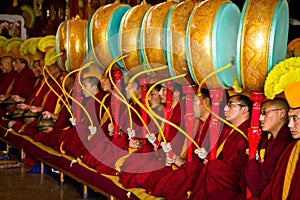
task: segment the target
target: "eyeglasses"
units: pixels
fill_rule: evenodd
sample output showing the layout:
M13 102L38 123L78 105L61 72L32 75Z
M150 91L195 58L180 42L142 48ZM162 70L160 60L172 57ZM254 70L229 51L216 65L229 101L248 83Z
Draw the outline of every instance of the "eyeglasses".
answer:
M292 116L288 116L288 120L290 121L293 120L295 122L300 118L296 115L290 115Z
M284 110L280 108L276 109L268 110L264 109L260 110L260 114L264 116L268 114L268 113L273 111Z
M235 105L237 105L241 107L245 107L247 105L245 105L231 101L228 101L227 106L230 108Z

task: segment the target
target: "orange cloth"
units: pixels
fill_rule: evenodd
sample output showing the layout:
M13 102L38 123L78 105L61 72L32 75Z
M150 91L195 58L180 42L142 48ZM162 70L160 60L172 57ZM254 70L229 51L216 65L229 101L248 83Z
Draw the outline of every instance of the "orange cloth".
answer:
M291 84L290 84L285 88L284 92L287 100L291 108L296 108L300 107L300 92L299 94L300 86L300 82L295 82Z

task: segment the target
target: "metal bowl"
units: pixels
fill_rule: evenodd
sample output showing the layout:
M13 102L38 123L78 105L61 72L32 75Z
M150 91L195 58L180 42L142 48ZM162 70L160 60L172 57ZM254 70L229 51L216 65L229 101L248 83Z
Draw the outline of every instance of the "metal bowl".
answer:
M55 121L54 123L53 119L43 119L39 121L35 127L36 128L37 128L39 132L45 131L48 127L54 127L55 125Z

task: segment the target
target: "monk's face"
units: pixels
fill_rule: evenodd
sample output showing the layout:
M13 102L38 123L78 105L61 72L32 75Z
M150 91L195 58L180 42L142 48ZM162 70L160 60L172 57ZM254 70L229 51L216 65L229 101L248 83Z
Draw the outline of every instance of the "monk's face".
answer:
M101 80L101 86L103 91L110 92L112 89L112 85L109 78L107 77L103 78Z
M295 139L300 139L300 108L296 109L290 109L288 113L289 120L289 124L288 125L290 129L292 136Z
M161 99L159 93L159 91L158 91L154 88L151 92L148 98L149 102L151 106L151 108L155 108L156 106L161 105Z
M0 67L3 73L10 73L8 72L12 71L13 67L12 60L8 58L5 57L1 59L1 64L0 62L1 66Z
M264 132L265 131L275 134L278 132L282 125L282 120L285 120L280 116L283 115L283 111L285 112L283 108L278 105L272 103L272 101L268 101L261 106L260 118L259 119L261 124L261 128Z
M160 95L161 101L162 103L166 103L166 95L167 89L165 85L163 83L162 86L159 92L159 97Z
M224 112L226 120L230 122L235 125L236 122L238 122L243 114L245 105L242 104L239 100L237 96L232 96L234 97L231 97L227 103L227 104L224 108Z

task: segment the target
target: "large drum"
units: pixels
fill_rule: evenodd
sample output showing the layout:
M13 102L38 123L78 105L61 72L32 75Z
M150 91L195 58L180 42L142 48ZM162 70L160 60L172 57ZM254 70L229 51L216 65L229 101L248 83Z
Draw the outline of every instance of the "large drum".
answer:
M91 20L89 29L90 33L90 41L93 55L95 59L102 69L106 69L111 63L114 59L120 56L120 38L119 34L121 21L125 13L130 9L129 5L119 3L117 0L115 3L110 4L100 7L93 15ZM119 61L119 68L124 68Z
M203 81L203 79L210 75L217 70L230 63L232 58L236 56L236 50L238 30L240 15L239 7L227 0L212 0L210 1L205 1L198 4L193 10L188 23L187 36L187 53L188 67L194 81L199 84ZM225 70L224 70L217 74L212 76L205 81L208 88L215 89L219 89L228 87L232 87L235 71L235 67L233 66Z
M143 70L143 64L141 60L140 53L139 45L141 41L141 35L140 37L142 23L144 16L151 5L146 3L144 0L141 4L133 7L127 11L122 19L121 23L120 32L120 46L121 54L130 54L121 61L126 70L132 75L136 74L139 71Z
M142 38L141 45L140 49L142 50L141 55L142 62L146 64L145 67L148 69L159 67L167 64L167 60L165 50L166 52L166 23L167 23L166 19L168 14L170 10L174 9L176 3L171 1L167 1L156 5L151 7L147 12L143 20L142 27ZM158 73L164 77L170 77L167 69L165 72L160 72Z
M60 66L68 71L72 71L79 68L84 62L88 57L89 52L88 41L88 21L80 19L78 16L74 19L68 20L61 23L58 28L56 35L56 53L58 54L62 53L62 55L58 57L58 62Z
M169 70L171 77L174 77L182 74L186 74L186 76L182 78L175 80L182 85L193 84L193 82L190 74L188 68L186 54L186 34L188 22L190 15L196 4L193 0L186 0L182 2L175 6L175 8L168 13L167 18L167 24L166 51L167 59Z
M267 75L274 66L276 64L280 61L284 60L286 56L288 33L288 28L289 20L288 3L284 0L263 1L257 0L249 0L245 2L241 18L238 37L237 56L236 62L239 84L245 89L257 92L262 92L264 87L264 83Z

